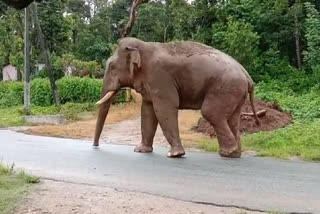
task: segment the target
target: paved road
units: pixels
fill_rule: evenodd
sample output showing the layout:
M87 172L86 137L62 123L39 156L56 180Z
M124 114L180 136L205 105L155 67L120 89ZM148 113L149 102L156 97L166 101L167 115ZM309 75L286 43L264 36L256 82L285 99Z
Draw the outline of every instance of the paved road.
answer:
M167 149L159 147L155 148L155 152L151 154L134 154L132 146L126 146L107 144L102 145L99 149L93 149L87 141L31 136L5 130L0 130L0 159L10 163L14 162L17 166L25 168L42 177L78 183L85 183L141 192L188 201L207 203L218 205L243 207L256 210L290 212L313 213L320 213L320 164L277 160L265 158L246 157L241 159L233 160L223 159L214 154L188 152L186 158L180 159L169 159L165 157Z

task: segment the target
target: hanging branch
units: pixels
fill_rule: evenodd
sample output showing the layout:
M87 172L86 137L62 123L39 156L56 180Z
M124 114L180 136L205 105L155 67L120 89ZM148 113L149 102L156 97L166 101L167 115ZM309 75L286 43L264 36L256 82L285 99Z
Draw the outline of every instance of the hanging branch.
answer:
M134 0L131 7L130 11L130 15L129 20L127 24L122 31L121 36L121 38L123 38L127 36L131 33L133 27L136 19L136 15L137 9L140 4L146 3L149 1L147 0Z

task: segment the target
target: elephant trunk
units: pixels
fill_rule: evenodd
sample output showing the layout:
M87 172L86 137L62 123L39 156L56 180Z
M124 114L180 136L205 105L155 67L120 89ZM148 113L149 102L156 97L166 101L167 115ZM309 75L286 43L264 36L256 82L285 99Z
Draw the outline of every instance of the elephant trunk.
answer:
M112 95L108 99L103 102L99 103L100 105L100 107L98 117L97 119L95 133L94 138L94 142L93 146L99 146L99 140L101 135L102 129L103 129L106 118L109 111L109 109L113 99L112 99L115 95L117 93L112 93ZM101 96L104 98L107 94L111 94L106 92L104 96Z

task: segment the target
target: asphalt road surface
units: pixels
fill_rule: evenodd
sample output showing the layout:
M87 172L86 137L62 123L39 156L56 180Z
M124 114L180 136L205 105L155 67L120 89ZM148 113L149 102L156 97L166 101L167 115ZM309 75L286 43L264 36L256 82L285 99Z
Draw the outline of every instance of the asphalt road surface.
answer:
M284 161L266 158L245 157L240 159L223 159L215 154L196 152L188 152L185 158L177 159L166 159L167 148L156 147L153 154L142 154L134 153L132 146L104 144L98 149L91 148L91 142L78 140L31 136L6 130L0 130L0 160L14 164L44 178L77 183L83 183L151 194L180 200L224 206L239 207L251 210L272 211L298 213L320 213L320 164L294 161Z

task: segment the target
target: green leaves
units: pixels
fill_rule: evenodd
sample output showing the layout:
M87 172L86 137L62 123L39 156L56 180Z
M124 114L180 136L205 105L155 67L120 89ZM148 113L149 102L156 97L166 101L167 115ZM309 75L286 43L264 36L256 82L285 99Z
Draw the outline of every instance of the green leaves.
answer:
M253 65L254 61L258 56L258 47L260 38L256 32L255 33L253 27L251 24L240 21L233 20L232 18L229 18L223 42L226 52L237 59L238 61L248 69Z
M317 11L314 5L306 1L305 6L307 12L306 27L306 32L307 50L304 51L304 59L307 64L309 68L315 70L317 66L320 66L320 15L319 11Z
M73 77L66 77L56 81L59 92L61 104L70 103L68 102L77 103L94 103L100 99L101 91L103 85L102 80L98 79L85 78ZM23 82L0 82L0 107L8 107L15 106L23 104ZM31 103L36 106L49 106L53 104L53 100L49 80L45 79L36 78L31 81ZM125 102L125 91L120 91L115 101L117 103L121 102Z

